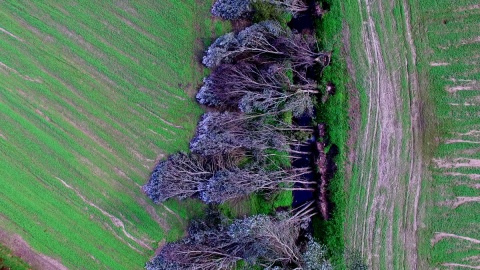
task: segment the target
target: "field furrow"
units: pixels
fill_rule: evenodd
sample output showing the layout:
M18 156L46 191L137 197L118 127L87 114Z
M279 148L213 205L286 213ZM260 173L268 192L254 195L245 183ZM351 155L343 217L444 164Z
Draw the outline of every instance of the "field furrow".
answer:
M416 58L416 50L413 41L408 2L404 1L393 1L389 3L378 1L359 0L354 6L351 2L345 4L346 13L356 13L361 15L347 17L346 21L349 25L349 32L356 31L360 34L350 34L350 50L355 66L355 78L360 94L362 113L360 134L354 134L357 138L351 183L357 191L349 198L351 207L347 207L346 228L346 247L359 250L367 260L372 269L418 269L417 246L418 210L422 172L422 160L419 142L420 130L420 111L418 79L415 68Z
M173 152L186 149L202 110L191 96L201 82L205 70L198 61L198 54L211 39L218 34L210 30L226 31L227 25L210 20L209 9L212 1L181 0L177 1L21 1L0 1L0 184L0 230L9 237L0 237L0 243L10 245L14 253L20 253L35 268L52 269L43 258L49 258L70 269L141 269L153 254L159 243L176 239L183 235L187 219L201 212L202 206L194 202L168 201L164 206L155 205L140 191L156 161ZM12 241L7 239L21 239L27 243Z

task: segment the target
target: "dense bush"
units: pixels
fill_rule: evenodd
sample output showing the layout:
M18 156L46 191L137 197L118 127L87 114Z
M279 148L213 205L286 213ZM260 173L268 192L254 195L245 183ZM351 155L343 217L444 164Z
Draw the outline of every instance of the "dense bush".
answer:
M318 242L314 241L312 237L310 237L306 245L306 249L303 254L304 270L333 270L333 267L327 259L327 248L323 245L319 244Z

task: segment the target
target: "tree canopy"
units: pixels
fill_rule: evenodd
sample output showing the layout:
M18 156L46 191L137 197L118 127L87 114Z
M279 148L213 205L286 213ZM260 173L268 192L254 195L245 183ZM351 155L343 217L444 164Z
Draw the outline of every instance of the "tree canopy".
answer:
M309 7L303 0L217 0L214 4L211 10L212 15L216 16L226 20L235 20L247 17L254 11L253 4L269 4L275 7L280 10L290 13L295 17L302 13L307 11Z
M311 249L308 245L316 247L311 242L299 244L300 234L312 216L312 210L307 206L287 212L280 212L275 216L257 215L241 219L237 219L228 225L224 222L217 223L213 226L208 224L207 221L193 222L189 229L189 233L187 237L177 242L165 245L156 258L147 264L147 270L162 269L181 269L234 269L241 260L249 266L258 265L271 269L275 266L280 267L294 266L301 267L306 264L309 258L304 256L302 251Z

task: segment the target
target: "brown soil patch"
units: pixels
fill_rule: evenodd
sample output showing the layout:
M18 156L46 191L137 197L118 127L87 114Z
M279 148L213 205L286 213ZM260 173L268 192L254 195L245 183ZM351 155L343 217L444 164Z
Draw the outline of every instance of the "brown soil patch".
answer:
M183 220L179 215L166 206L167 205L162 204L162 205L170 214L174 215L179 222L183 224L184 221Z
M475 244L480 244L480 240L468 237L456 235L457 234L455 234L440 232L435 233L433 240L432 238L431 241L431 245L433 246L440 241L446 238L453 238L468 241Z
M458 135L465 136L473 136L480 137L480 130L471 130L465 133L458 133Z
M447 92L455 94L456 92L463 91L469 91L480 90L480 83L476 81L469 80L467 83L462 83L464 84L454 86L450 86L446 87L446 90Z
M460 168L465 167L476 168L480 168L480 159L459 158L455 158L451 160L452 161L441 159L433 159L433 162L436 164L437 168Z
M114 15L125 24L130 27L132 28L139 33L140 33L149 38L150 40L155 41L159 41L159 39L142 29L142 28L131 21L127 19L120 15L116 14Z
M446 175L447 175L459 177L466 177L472 180L480 180L480 174L466 174L455 172L447 172L443 174Z
M157 224L165 231L163 232L168 232L170 228L169 224L163 219L158 215L154 207L149 204L142 198L137 198L136 201L145 208L148 213L152 218L153 220L157 222Z
M329 162L325 150L326 142L316 142L316 148L318 153L318 157L315 161L316 166L320 176L318 187L319 192L318 190L317 208L322 216L324 220L328 220L330 216L329 214L330 210L328 206L328 185L330 180L328 173L328 166ZM326 130L325 124L320 124L317 126L319 138L324 139Z
M447 91L450 93L455 93L459 91L467 91L476 90L480 90L480 88L474 86L470 86L462 85L461 86L457 86L447 87Z
M67 28L66 26L53 22L54 26L62 33L67 37L77 43L96 57L103 60L104 61L108 61L108 56L91 43L85 40L82 36Z
M143 105L142 104L138 104L136 105L143 109L147 112L161 121L169 126L174 127L180 129L185 129L182 126L176 125L164 119L154 112Z
M450 63L444 62L432 62L431 61L430 66L436 67L437 66L446 66L450 65Z
M465 261L474 262L479 262L480 264L480 255L476 255L478 256L473 256L467 257L464 259Z
M346 86L348 91L349 105L348 116L349 114L349 125L350 129L348 133L347 146L348 155L347 159L347 163L345 165L345 174L346 178L345 182L347 183L345 189L349 191L349 183L352 176L352 167L355 161L356 152L355 151L355 146L357 137L360 131L361 120L360 111L360 101L358 89L356 88L355 84L349 81L348 85ZM351 58L350 35L350 30L348 25L345 21L343 22L342 37L343 45L342 49L342 53L345 57L347 65L347 70L351 77L354 82L356 78L356 72Z
M443 263L442 266L450 267L450 269L458 269L460 266L460 268L471 269L480 269L480 265L478 266L473 266L464 264L452 263Z
M473 4L475 5L471 5L466 7L462 7L455 10L453 11L458 12L462 12L471 10L480 9L480 4Z
M162 239L158 244L158 246L156 250L155 251L154 255L149 259L150 261L154 259L155 257L159 255L163 247L164 247L166 243L165 239Z
M458 103L449 103L449 105L456 106L478 106L478 104L470 103L466 103L466 102L462 104Z
M22 75L20 72L13 68L12 68L1 62L0 63L0 68L7 71L15 74L19 76L25 80L34 82L38 83L42 83L44 81L40 80L42 79L32 78L26 75Z
M466 197L460 196L462 197L457 197L452 203L452 207L455 208L456 208L464 204L469 203L476 202L480 202L480 197Z
M470 39L462 40L460 43L460 45L467 45L476 43L480 43L480 36Z
M455 139L450 139L445 142L446 144L461 143L467 143L476 144L480 144L480 141L471 141L467 140Z
M1 243L9 248L15 256L19 257L27 263L34 269L45 270L68 270L61 262L54 259L43 254L37 252L31 248L27 242L22 239L22 237L16 234L10 234L0 229L0 243Z

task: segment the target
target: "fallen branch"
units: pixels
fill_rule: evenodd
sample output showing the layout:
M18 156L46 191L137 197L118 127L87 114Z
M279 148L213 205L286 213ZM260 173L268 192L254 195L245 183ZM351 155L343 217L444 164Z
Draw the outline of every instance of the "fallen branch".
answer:
M327 156L325 152L325 146L326 146L324 142L317 142L316 145L318 153L318 157L315 163L318 168L320 175L320 179L318 195L317 206L322 216L325 220L329 219L328 199L327 188L329 180L327 174ZM326 133L326 128L324 124L320 124L316 127L318 128L318 133L320 138L324 138Z

